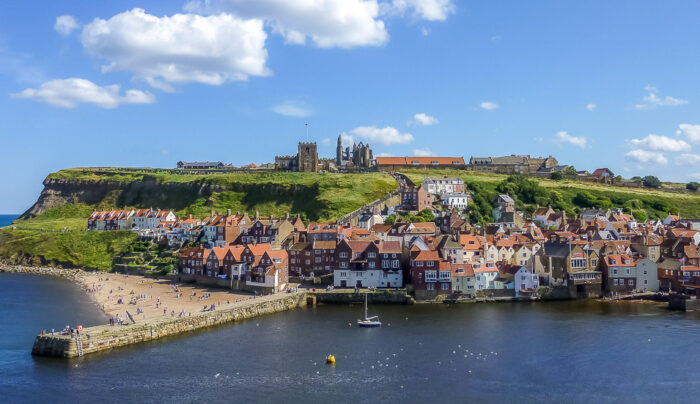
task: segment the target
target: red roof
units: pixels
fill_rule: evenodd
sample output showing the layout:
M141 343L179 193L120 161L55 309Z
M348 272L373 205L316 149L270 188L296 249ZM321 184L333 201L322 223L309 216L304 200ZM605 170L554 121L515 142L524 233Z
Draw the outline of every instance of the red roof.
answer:
M414 165L431 165L435 164L440 165L465 165L464 157L376 157L376 161L377 165L405 165L409 166Z

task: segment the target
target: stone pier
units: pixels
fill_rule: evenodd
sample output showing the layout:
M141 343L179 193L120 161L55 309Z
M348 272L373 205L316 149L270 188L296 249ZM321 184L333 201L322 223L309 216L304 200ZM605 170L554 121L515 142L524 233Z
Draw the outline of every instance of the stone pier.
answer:
M266 314L284 311L306 305L306 292L270 295L237 303L233 306L208 312L200 312L187 317L154 319L122 326L112 326L106 325L86 328L81 331L80 341L75 337L61 335L41 334L36 337L31 355L69 358L81 356L79 350L84 355L153 340L172 335L179 335L189 331L255 317Z

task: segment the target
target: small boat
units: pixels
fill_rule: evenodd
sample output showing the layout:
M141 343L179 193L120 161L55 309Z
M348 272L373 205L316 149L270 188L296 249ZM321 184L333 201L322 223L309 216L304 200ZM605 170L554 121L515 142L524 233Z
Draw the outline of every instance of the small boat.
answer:
M368 317L368 313L367 312L368 308L367 299L367 293L365 293L365 313L364 320L357 320L357 323L359 327L380 327L382 323L378 320L378 316Z
M336 361L334 355L330 354L326 357L326 363L329 364L335 364Z

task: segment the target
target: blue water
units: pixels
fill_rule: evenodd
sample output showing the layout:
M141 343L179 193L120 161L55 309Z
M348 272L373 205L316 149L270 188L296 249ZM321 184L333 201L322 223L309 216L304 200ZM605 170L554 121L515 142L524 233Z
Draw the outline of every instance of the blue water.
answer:
M21 215L0 215L0 227L3 227L8 226L16 219Z
M29 354L37 330L80 322L84 325L104 320L77 287L57 279L0 274L0 396L7 402L259 402L268 403L399 402L404 403L451 402L662 402L667 403L694 402L700 391L700 314L672 313L655 304L623 303L610 304L590 301L511 304L424 305L409 306L372 306L370 312L379 314L385 326L379 329L362 329L347 325L362 315L362 306L322 306L295 310L104 353L73 360L34 358ZM325 365L323 359L330 352L338 359L335 367Z

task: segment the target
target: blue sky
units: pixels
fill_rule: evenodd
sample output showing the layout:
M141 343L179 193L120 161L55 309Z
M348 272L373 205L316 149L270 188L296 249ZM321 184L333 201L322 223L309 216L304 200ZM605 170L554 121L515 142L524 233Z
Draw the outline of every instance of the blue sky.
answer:
M371 143L376 155L438 155L481 156L514 154L551 155L582 170L608 167L624 176L654 174L665 180L686 181L700 178L700 88L698 47L700 4L696 1L675 1L671 5L653 1L553 1L349 0L298 1L268 0L205 0L176 2L29 1L0 3L0 171L0 213L21 213L34 202L49 171L78 166L132 166L173 167L178 160L218 160L238 164L272 162L275 154L291 154L305 135L304 122L310 122L310 139L318 142L321 156L333 157L337 135Z

